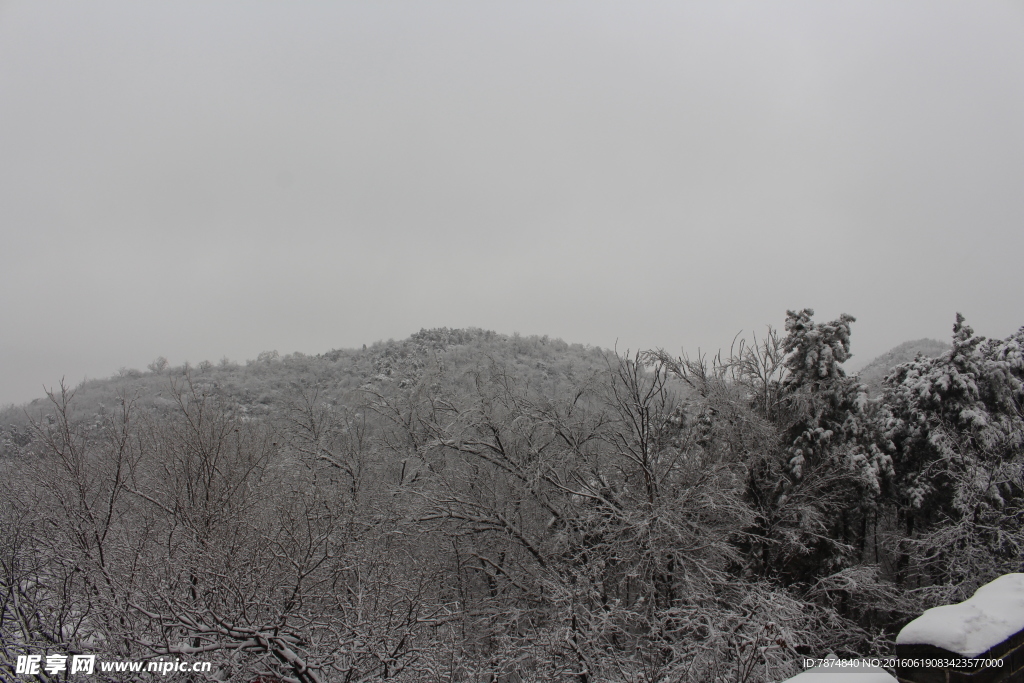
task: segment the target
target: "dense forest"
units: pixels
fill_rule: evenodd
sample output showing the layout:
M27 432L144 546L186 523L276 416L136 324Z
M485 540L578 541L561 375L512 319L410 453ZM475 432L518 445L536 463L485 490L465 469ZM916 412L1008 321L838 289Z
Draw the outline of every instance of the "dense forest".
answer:
M842 367L850 356L852 316L822 323L807 310L789 312L784 325L713 356L680 357L661 351L622 354L536 337L506 336L480 330L427 329L405 340L313 356L266 353L242 366L228 361L171 367L160 358L146 371L123 370L113 379L56 387L46 398L0 415L0 677L12 681L18 654L95 653L115 659L187 659L213 662L210 674L177 674L176 680L315 683L369 680L518 683L523 681L765 683L797 674L802 656L890 654L896 631L925 608L961 599L1000 574L1024 568L1024 328L1006 340L978 337L958 314L950 345L891 368L873 391ZM137 680L128 674L97 674L80 680ZM75 679L43 671L39 681Z

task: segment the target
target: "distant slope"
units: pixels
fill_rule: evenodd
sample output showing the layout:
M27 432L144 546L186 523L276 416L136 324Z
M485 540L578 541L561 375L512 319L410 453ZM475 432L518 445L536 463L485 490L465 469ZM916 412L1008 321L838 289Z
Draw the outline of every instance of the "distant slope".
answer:
M880 392L884 377L898 365L914 360L919 353L929 357L936 357L949 350L950 344L936 340L924 338L917 340L904 342L874 359L858 373L862 382L867 386L871 394L876 395Z
M472 392L475 374L496 364L537 390L550 391L567 383L579 382L608 369L612 352L596 347L569 343L549 337L506 335L487 330L438 328L420 331L403 340L380 342L357 349L334 350L314 356L298 353L282 356L273 351L261 353L259 359L240 364L226 361L216 364L205 362L190 366L164 367L147 371L124 370L113 378L88 380L75 387L74 414L79 418L99 424L105 415L117 409L119 394L134 397L139 408L170 409L174 405L172 385L181 386L188 374L195 383L209 387L252 420L279 415L301 393L317 387L322 400L345 405L359 405L370 395L417 383L426 377L457 392ZM41 397L25 405L0 411L0 458L15 453L29 441L28 419L39 419L53 408L48 400Z

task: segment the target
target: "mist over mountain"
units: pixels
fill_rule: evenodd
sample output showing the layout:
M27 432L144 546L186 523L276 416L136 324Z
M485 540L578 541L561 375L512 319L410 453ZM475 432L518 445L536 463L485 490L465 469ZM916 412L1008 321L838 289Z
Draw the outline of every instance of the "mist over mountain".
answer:
M420 376L426 368L448 368L450 372L464 373L486 362L507 364L538 381L555 376L561 372L590 373L605 369L614 352L596 346L566 343L560 339L541 336L508 335L477 328L435 328L422 330L403 340L379 341L359 349L335 349L316 355L297 353L282 356L275 351L266 351L241 364L228 359L172 366L159 357L144 370L123 367L113 377L84 380L75 388L79 411L88 412L108 403L117 391L130 386L144 402L155 402L165 391L168 378L188 373L214 385L246 410L258 414L267 410L267 406L279 401L286 389L314 379L338 394L392 382L407 383ZM932 339L920 339L902 343L877 357L856 373L875 395L880 390L882 379L898 365L913 360L919 353L934 358L949 349L950 344ZM0 422L23 422L23 408L44 404L43 396L24 406L10 406L0 413Z
M926 609L962 600L996 576L1024 571L1024 308L1018 266L1024 243L1024 19L1020 2L667 2L125 2L53 3L0 0L0 683L137 683L141 672L107 665L174 665L175 683L777 683L800 672L806 657L893 656L897 632Z
M933 339L923 338L902 343L875 358L865 366L857 373L862 381L873 395L877 395L881 389L883 378L899 365L913 360L920 354L930 358L936 357L949 350L950 344Z
M564 378L587 378L607 370L616 357L612 351L589 345L571 344L545 336L508 335L477 328L427 328L402 340L379 341L359 349L334 349L314 356L300 353L283 355L268 350L241 364L224 358L216 363L208 361L171 367L161 356L144 369L122 368L112 377L85 380L74 388L76 413L100 419L123 394L132 394L140 407L172 407L169 387L187 377L213 389L249 419L273 415L287 403L289 396L307 386L315 386L334 403L356 400L357 394L393 385L402 389L420 380L428 372L466 389L479 369L496 364L524 378L536 388L554 393ZM898 366L919 356L936 357L949 349L949 343L927 338L901 343L871 361L856 374L874 397L880 393L883 379ZM40 397L22 406L9 406L0 412L0 457L11 452L12 445L28 442L29 417L50 408L46 397Z
M228 359L172 366L160 356L145 369L123 368L112 378L88 379L73 388L76 413L83 416L107 414L121 395L131 395L140 408L172 407L171 386L187 379L210 389L249 419L271 416L283 408L295 394L311 386L334 402L359 401L358 395L390 387L407 388L429 375L437 382L466 390L475 374L491 366L499 366L530 383L536 390L553 392L564 378L584 379L607 369L615 354L597 347L572 344L545 336L506 335L476 328L422 330L403 340L380 341L358 349L335 349L315 356L298 353L281 356L277 351L266 351L241 364ZM23 406L11 406L0 412L0 425L15 425L24 431L31 416L47 409L49 401L42 396Z

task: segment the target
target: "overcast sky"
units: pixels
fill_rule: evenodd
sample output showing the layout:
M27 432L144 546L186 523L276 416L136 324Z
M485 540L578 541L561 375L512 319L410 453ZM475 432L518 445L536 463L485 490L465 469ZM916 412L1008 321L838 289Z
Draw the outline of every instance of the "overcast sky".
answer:
M819 320L854 314L854 369L903 340L948 337L957 310L983 335L1005 337L1024 323L1024 1L683 2L516 2L0 2L0 403L29 401L65 376L73 383L166 357L172 362L254 358L261 350L314 353L408 335L422 328L471 326L619 348L711 349L728 345L736 333L783 324L786 308L813 307Z

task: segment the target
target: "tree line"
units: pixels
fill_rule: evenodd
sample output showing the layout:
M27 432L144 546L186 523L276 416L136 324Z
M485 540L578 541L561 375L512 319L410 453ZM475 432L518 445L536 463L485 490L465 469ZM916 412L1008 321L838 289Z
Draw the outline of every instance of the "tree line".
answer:
M211 367L152 370L165 384L160 402L141 395L137 377L125 376L103 410L77 412L75 392L61 385L0 464L0 670L13 679L16 656L25 653L101 653L120 660L174 657L210 660L218 681L597 681L768 682L796 674L801 656L888 654L897 628L927 607L964 598L996 575L1021 570L1024 559L1024 329L1005 340L985 340L958 316L949 352L898 366L875 397L842 367L850 355L851 316L820 324L809 309L788 312L785 326L712 357L676 357L662 351L631 354L602 353L474 331L424 331L407 343L366 350L362 380L340 386L330 368L356 357L332 354L297 364L256 412ZM285 363L275 355L252 370Z

